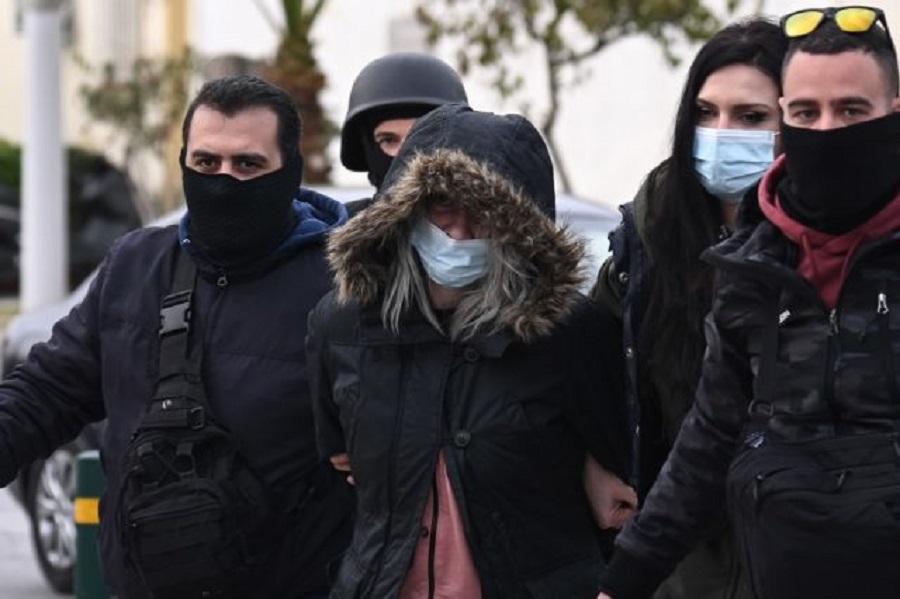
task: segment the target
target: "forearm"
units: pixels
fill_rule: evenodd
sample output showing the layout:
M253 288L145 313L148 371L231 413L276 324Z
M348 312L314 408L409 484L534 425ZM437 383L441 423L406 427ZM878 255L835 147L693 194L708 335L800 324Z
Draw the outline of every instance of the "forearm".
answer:
M613 599L647 599L651 597L659 585L671 572L673 568L668 564L660 563L648 558L630 554L627 550L617 547L615 552L602 578L600 590L607 597Z
M625 528L616 539L616 555L604 578L605 590L614 590L613 597L649 597L654 589L668 576L678 563L699 541L715 534L726 516L725 503L725 478L731 459L733 442L710 430L707 423L694 410L689 414L676 444L639 513Z
M634 489L626 484L618 477L604 468L590 454L586 460L584 470L584 478L585 490L593 511L595 519L600 527L606 529L611 528L620 529L633 516L637 509L637 495Z
M22 364L11 373L0 385L0 486L9 482L20 468L39 458L46 457L56 448L76 437L86 424L102 419L105 414L95 351L86 339L83 325L76 314L72 314L56 326L50 342L36 345Z

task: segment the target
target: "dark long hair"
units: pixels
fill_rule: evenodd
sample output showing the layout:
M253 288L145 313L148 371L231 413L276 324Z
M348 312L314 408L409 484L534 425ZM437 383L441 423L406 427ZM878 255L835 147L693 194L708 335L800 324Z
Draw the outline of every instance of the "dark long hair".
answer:
M699 260L700 253L715 241L722 224L721 205L718 199L705 192L695 174L693 156L695 128L698 121L697 96L710 74L728 65L743 64L755 67L770 77L780 91L780 68L788 44L778 26L766 18L750 18L725 27L704 44L691 64L681 98L675 122L671 155L650 190L644 242L650 257L646 312L638 340L645 375L651 369L654 379L663 382L675 398L684 399L675 405L661 406L662 410L678 419L666 418L667 422L678 421L691 404L705 347L703 320L711 305L712 279L711 269Z

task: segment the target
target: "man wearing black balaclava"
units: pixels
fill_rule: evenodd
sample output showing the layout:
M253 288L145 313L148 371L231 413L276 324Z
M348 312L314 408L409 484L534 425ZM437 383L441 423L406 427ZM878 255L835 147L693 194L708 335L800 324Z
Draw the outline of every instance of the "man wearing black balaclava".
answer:
M369 181L378 191L393 159L415 121L438 106L450 103L467 104L467 96L459 75L446 63L428 54L412 52L399 52L386 55L367 64L359 73L352 86L347 112L341 134L341 161L349 170L367 173ZM347 207L351 217L372 202L367 198L348 203Z
M808 8L782 17L781 26L790 43L783 69L781 155L762 178L757 198L745 197L734 236L702 255L718 272L718 291L707 324L707 351L694 405L668 459L641 510L617 538L617 551L601 582L601 599L646 598L696 542L713 534L728 516L755 596L767 599L895 598L900 587L900 436L900 202L900 111L897 58L884 13L875 7L850 6L824 9Z
M323 465L317 455L304 346L308 313L332 287L323 242L330 231L347 220L345 208L337 201L301 187L300 120L294 101L281 89L254 77L238 76L206 82L188 109L183 126L182 173L187 212L179 226L143 228L119 238L107 255L83 301L55 325L49 343L36 344L23 364L0 385L0 487L9 482L20 468L69 441L89 422L107 419L101 449L107 482L100 508L100 550L106 582L118 597L205 597L266 599L327 597L330 570L349 543L355 499L345 480ZM243 489L248 479L258 480L251 510L233 511L251 500L196 474L214 469ZM202 435L215 436L225 430L231 442L196 458ZM127 467L134 454L151 461L160 477L148 483L136 477L153 475L150 467ZM188 409L190 399L199 387L207 405ZM250 539L243 524L268 516ZM237 460L249 466L239 471L230 467ZM181 443L187 428L195 441ZM200 347L202 360L188 361Z

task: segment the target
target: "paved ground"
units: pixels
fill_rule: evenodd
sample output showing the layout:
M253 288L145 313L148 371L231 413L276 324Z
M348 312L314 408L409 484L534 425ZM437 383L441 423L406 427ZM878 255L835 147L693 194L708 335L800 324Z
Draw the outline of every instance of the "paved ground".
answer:
M28 519L23 509L6 489L0 488L0 599L73 599L73 595L61 595L54 592L45 581L38 565L32 546ZM9 319L18 313L18 298L0 296L0 343ZM97 599L92 597L85 597L79 599Z
M40 572L32 548L28 521L23 510L7 490L0 488L0 599L58 599L64 597L53 592L45 582ZM0 296L0 339L7 320L17 311L17 300Z
M61 596L52 592L42 578L31 546L28 522L21 507L17 504L10 493L4 489L0 489L0 599L59 599Z

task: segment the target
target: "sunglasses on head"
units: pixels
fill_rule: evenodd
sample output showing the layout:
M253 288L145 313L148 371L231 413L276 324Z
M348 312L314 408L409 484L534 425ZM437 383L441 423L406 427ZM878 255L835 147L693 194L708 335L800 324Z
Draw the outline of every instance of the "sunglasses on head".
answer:
M847 33L863 33L869 31L876 23L880 23L892 51L897 54L891 37L884 12L877 8L861 6L849 6L840 8L804 9L791 13L781 18L780 25L785 36L790 39L800 38L809 35L828 19L832 19L840 30Z

